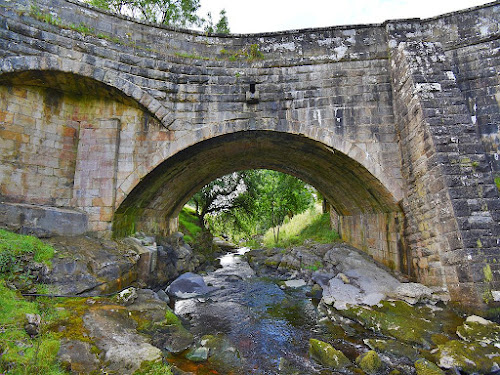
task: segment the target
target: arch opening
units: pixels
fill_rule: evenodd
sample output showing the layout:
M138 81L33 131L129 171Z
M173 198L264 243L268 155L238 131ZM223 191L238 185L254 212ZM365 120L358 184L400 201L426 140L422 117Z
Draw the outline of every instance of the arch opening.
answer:
M114 236L123 236L138 231L154 234L164 235L176 229L176 218L186 202L203 186L215 179L236 171L252 169L270 169L292 175L313 186L323 195L332 208L332 222L344 240L365 251L394 269L407 270L407 263L402 238L402 213L398 203L385 186L363 166L348 156L321 143L299 135L270 131L243 131L215 137L198 143L183 150L161 163L134 187L115 212L113 227Z

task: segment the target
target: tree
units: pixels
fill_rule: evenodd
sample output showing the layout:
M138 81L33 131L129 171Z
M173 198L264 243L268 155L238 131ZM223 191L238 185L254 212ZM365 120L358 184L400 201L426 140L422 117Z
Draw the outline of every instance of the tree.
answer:
M314 200L311 188L302 181L290 175L270 170L250 170L248 171L234 173L215 180L201 189L191 200L196 209L199 218L204 227L210 227L222 231L229 230L243 232L247 234L255 234L259 232L264 232L269 228L273 227L276 243L279 239L279 228L286 216L291 217L304 211L311 206Z
M204 30L208 33L229 34L230 32L228 20L226 13L224 9L220 11L220 16L219 20L215 26L214 26L211 14L209 11L207 14L207 18L205 21L205 25Z
M200 7L200 0L87 0L91 5L114 12L119 14L131 16L140 20L177 27L202 27L208 32L229 33L229 29L228 22L225 10L221 10L220 19L214 27L210 13L206 19L199 17L197 13Z
M190 201L195 207L196 213L201 224L207 228L207 215L217 213L226 213L239 208L241 209L245 202L240 196L246 189L245 180L245 172L236 172L217 179L206 185L192 197Z

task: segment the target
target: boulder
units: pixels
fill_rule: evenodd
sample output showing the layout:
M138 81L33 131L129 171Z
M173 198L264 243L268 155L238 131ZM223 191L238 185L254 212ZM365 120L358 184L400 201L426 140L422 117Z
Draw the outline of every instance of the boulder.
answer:
M458 368L467 373L488 373L499 369L500 361L500 350L492 345L482 345L478 343L474 343L457 340L452 340L438 346L438 350L436 354L439 366L446 369Z
M330 368L336 370L341 370L351 365L351 363L347 357L340 351L334 348L329 344L319 340L314 339L310 339L309 344L309 353L312 359L313 359L322 365Z
M180 276L169 285L165 291L168 295L177 297L178 298L190 298L206 294L212 290L205 283L204 279L200 275L188 272Z
M173 324L164 326L155 331L153 335L153 343L155 346L174 354L180 353L189 348L194 342L194 338L192 334L188 331L180 324Z
M424 285L417 283L401 283L394 291L391 296L402 300L413 305L420 302L427 302L431 300L432 294L432 290Z
M426 359L421 358L416 361L415 364L417 375L445 375L445 372L442 370L435 364Z
M373 374L380 370L382 366L382 362L378 354L373 350L368 351L362 354L356 358L356 363L362 370L368 374Z
M106 364L106 371L123 374L133 374L136 370L140 368L143 362L153 362L161 359L161 350L151 345L145 337L136 332L137 323L129 316L129 311L124 307L117 305L105 305L90 308L83 317L84 326L94 340L98 348L103 351L103 359Z

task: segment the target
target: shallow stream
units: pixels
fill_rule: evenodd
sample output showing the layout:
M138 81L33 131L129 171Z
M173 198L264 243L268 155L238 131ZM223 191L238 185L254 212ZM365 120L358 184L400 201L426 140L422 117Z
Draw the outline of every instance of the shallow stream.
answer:
M240 249L239 253L226 255L220 259L222 268L203 277L208 286L213 287L213 291L202 297L179 300L175 302L175 313L183 319L186 327L199 340L206 335L216 335L224 337L239 353L241 361L236 361L232 367L230 362L223 370L207 363L195 364L180 357L169 358L171 362L181 369L198 374L230 373L241 374L332 374L331 370L322 369L318 364L308 358L309 338L315 338L328 342L336 341L337 346L353 361L360 352L360 346L354 342L335 339L335 329L327 319L322 320L313 301L305 295L310 288L306 286L295 288L282 286L283 282L277 278L257 277L242 255L247 249Z

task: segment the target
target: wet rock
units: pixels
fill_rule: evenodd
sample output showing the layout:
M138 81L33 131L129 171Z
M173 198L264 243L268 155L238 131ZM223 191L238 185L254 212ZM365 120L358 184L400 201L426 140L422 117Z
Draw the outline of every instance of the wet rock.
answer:
M107 364L107 371L123 374L131 374L135 371L140 368L143 362L153 362L161 359L161 350L151 345L146 338L136 332L137 323L130 317L127 309L118 305L105 305L107 306L91 307L83 317L84 326L95 341L96 345L104 354L104 360Z
M136 298L132 303L127 306L128 311L132 313L132 316L139 324L140 329L148 328L155 324L164 322L165 318L166 312L170 310L166 302L159 299L156 293L148 289L138 289L136 292Z
M368 351L362 354L356 358L356 364L364 371L369 374L373 374L377 372L382 366L382 362L378 354L373 350Z
M219 334L215 336L211 335L203 336L200 342L201 345L209 350L209 354L208 361L222 373L228 373L235 371L241 367L242 360L238 351L225 336Z
M165 291L171 296L174 296L178 298L190 298L203 295L208 293L211 289L206 285L204 279L199 275L189 272L188 272L180 276L169 285Z
M160 289L157 293L159 299L163 301L168 304L170 303L170 299L168 295L164 292L166 291Z
M412 361L415 361L419 356L419 351L414 347L392 339L365 339L364 343L373 350L396 357L403 357L407 358Z
M228 275L225 279L226 282L236 282L241 281L244 279L240 276L236 275Z
M371 308L363 306L348 306L348 308L340 312L345 316L358 322L367 328L385 335L390 336L407 343L412 343L422 345L428 345L431 334L440 331L440 324L435 317L432 310L427 306L414 307L402 301L382 301L380 306L375 306Z
M213 240L213 244L218 247L223 251L225 252L229 252L237 249L239 247L238 246L224 239L218 237L214 237Z
M185 356L188 360L195 362L203 362L207 360L208 359L209 349L205 347L201 346L201 347L194 348L189 351Z
M307 296L316 300L321 300L323 291L320 285L316 284L314 284L309 292L306 293L306 297Z
M500 349L500 325L480 317L476 316L469 316L464 324L458 327L456 333L462 339L469 342L476 342L482 345L492 345Z
M445 372L442 370L435 364L426 359L419 359L415 362L415 366L417 373L417 375L445 375Z
M90 343L77 340L71 340L63 339L61 341L59 350L57 355L58 359L62 364L64 368L65 368L73 373L81 374L83 373L88 374L100 369L100 362L97 356L93 351Z
M347 357L340 351L334 348L330 344L314 339L310 339L309 344L309 353L312 359L313 359L322 365L331 368L335 370L340 370L345 368L351 365L351 363Z
M194 343L194 338L192 334L188 331L180 324L173 324L162 327L155 332L153 336L153 343L154 345L174 354L182 352L190 347Z
M439 366L446 369L459 368L467 373L477 372L486 373L494 371L499 369L500 361L500 353L499 349L492 345L483 346L477 343L472 343L456 340L451 340L444 344L438 346L438 350L436 354Z
M304 286L307 285L304 279L294 279L292 280L288 280L284 281L284 285L287 287L292 288L299 288Z
M328 284L330 279L334 278L336 274L330 273L328 273L320 271L314 271L310 279L319 285L323 288L325 288Z

